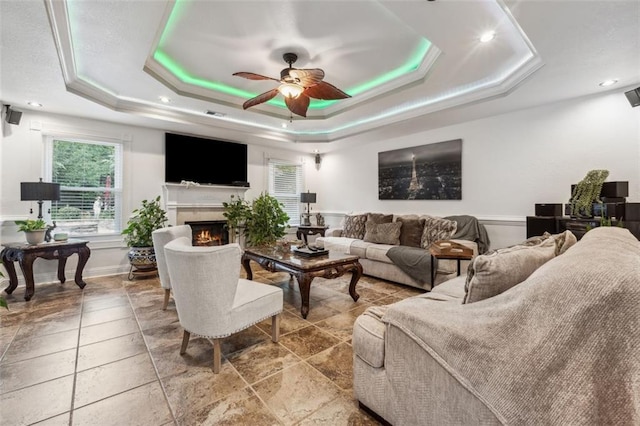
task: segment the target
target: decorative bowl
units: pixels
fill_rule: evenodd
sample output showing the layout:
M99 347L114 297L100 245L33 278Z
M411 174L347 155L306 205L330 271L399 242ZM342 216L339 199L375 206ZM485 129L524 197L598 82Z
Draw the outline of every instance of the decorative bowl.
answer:
M54 241L66 241L68 238L68 234L66 233L55 233L53 237Z

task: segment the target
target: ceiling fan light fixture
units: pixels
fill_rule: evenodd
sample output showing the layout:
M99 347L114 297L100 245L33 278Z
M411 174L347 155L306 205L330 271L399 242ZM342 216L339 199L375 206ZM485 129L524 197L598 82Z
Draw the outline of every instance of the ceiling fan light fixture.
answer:
M296 84L292 83L282 83L278 88L278 90L284 97L289 98L297 98L303 92L304 88Z
M479 41L482 43L486 43L493 40L496 36L496 35L495 31L489 31L483 34L479 37Z

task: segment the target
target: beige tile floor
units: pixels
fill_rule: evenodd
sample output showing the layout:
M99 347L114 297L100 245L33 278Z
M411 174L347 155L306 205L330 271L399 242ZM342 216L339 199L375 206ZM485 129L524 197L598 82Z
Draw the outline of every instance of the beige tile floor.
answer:
M220 425L359 425L378 424L359 409L352 393L352 358L351 335L354 319L369 306L391 303L419 293L415 289L364 276L358 284L359 302L353 302L347 292L349 276L333 280L315 279L312 285L310 313L305 321L300 315L300 293L288 274L267 272L256 268L253 279L283 288L285 309L281 323L281 339L277 344L270 341L270 319L226 339L222 343L223 361L220 375L212 372L212 345L205 339L192 337L186 355L179 355L182 333L173 301L165 312L161 309L163 294L157 278L137 278L130 282L125 275L88 279L85 290L78 289L72 282L36 285L36 294L29 303L22 300L24 287L20 286L8 299L10 310L0 312L0 424L5 425Z

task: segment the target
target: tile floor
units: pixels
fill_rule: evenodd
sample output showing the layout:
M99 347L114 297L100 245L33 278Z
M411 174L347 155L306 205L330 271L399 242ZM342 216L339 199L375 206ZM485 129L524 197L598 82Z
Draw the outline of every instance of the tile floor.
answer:
M352 393L352 358L351 335L354 319L369 306L387 304L418 294L418 290L365 276L358 283L359 301L355 304L348 294L348 275L335 280L316 279L312 285L310 313L305 321L300 315L300 295L296 285L290 285L288 274L268 272L255 268L254 280L282 287L284 291L284 311L281 323L281 338L278 344L270 342L270 319L226 339L222 343L223 361L220 375L212 372L212 345L205 339L192 337L186 355L179 355L182 333L173 301L165 312L161 309L163 294L157 278L137 278L129 282L125 275L89 279L83 292L71 281L64 284L38 284L32 301L24 302L22 285L7 299L11 310L0 312L0 425L222 425L303 425L316 424L339 425L365 425L378 423L358 408Z

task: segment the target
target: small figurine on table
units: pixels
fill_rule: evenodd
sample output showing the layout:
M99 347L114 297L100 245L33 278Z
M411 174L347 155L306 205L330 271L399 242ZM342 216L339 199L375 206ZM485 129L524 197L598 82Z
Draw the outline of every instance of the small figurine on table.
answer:
M316 216L317 226L324 226L325 224L324 217L319 213L317 213Z

